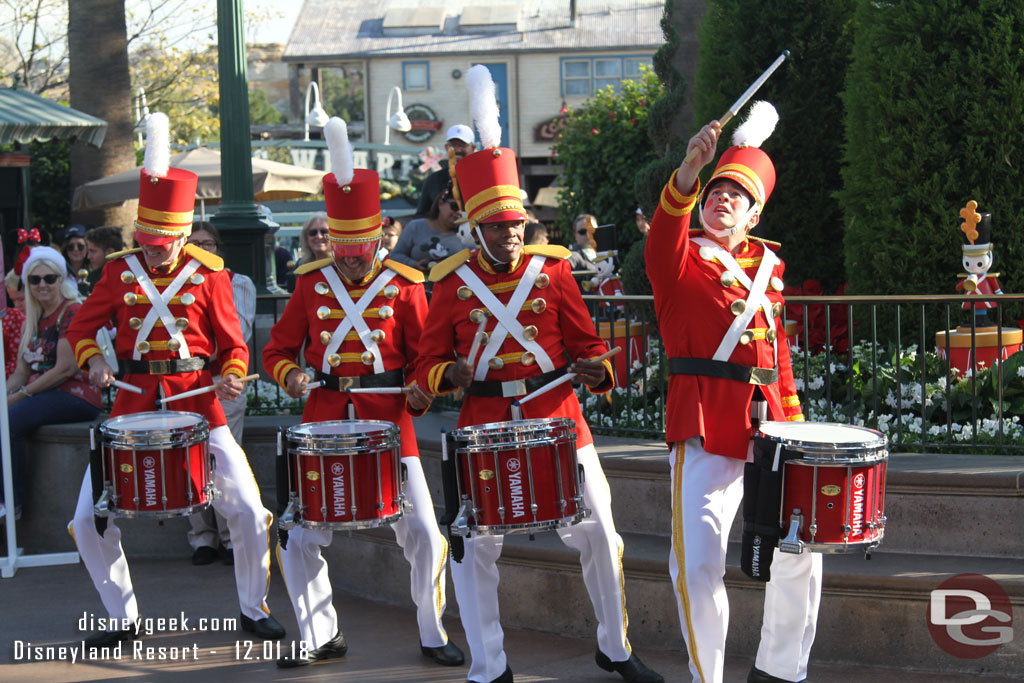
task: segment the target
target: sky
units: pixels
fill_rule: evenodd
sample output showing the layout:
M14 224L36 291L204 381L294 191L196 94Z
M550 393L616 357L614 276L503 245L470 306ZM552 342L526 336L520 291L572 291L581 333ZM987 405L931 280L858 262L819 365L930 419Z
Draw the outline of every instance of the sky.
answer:
M247 11L260 11L267 10L275 13L279 16L272 20L264 21L255 35L255 42L264 43L286 43L303 3L302 0L243 0L244 6Z

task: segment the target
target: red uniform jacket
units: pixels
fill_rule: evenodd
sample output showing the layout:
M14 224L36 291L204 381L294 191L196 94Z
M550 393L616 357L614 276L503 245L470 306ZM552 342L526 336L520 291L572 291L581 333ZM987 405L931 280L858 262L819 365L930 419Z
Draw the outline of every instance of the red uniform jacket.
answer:
M127 257L135 253L158 291L162 292L193 256L203 263L168 305L187 343L191 355L210 357L212 367L199 371L163 375L127 374L124 381L147 390L144 396L125 390L119 390L110 416L115 416L157 409L156 399L212 384L212 374L245 376L248 365L248 348L242 337L229 276L220 258L193 245L186 245L176 263L165 274L147 268L143 257L137 248L105 263L101 278L75 317L67 333L79 366L85 370L89 357L102 353L94 337L98 330L113 319L118 330L115 347L118 359L131 359L137 343L146 342L150 350L140 355L145 361L177 359L179 354L167 348L170 335L159 320L145 340L138 340L137 325L152 308L128 266ZM216 393L210 392L168 404L169 409L199 413L207 419L211 429L227 423Z
M696 187L691 195L681 195L674 187L674 174L662 193L645 249L646 268L653 290L657 317L668 357L691 357L711 359L735 317L730 306L736 299L746 299L749 291L738 282L727 287L721 276L726 269L720 262L701 258L698 244L691 243L688 225L700 189ZM670 375L666 410L666 437L670 444L700 435L708 452L745 460L752 432L750 406L755 387L748 383L696 375ZM776 317L779 381L760 388L767 399L769 420L803 420L795 388L782 318ZM775 363L772 343L766 340L767 318L760 308L747 329L753 330L753 342L738 344L728 360L745 366L771 368ZM734 257L752 281L767 247L763 242L751 240ZM774 268L766 296L781 311L783 265Z
M985 276L980 281L975 291L970 291L964 292L968 295L980 296L1003 293L999 284L996 272ZM961 305L963 310L968 310L972 308L976 310L986 310L996 307L998 303L991 301L974 301L972 302L965 302ZM956 284L956 291L964 291L964 284L967 276L961 276L962 279Z
M471 311L485 307L453 270L465 262L502 304L507 304L522 277L532 254L540 253L546 256L544 265L517 318L522 325L537 327L536 341L550 357L556 369L564 367L577 358L593 358L607 351L607 346L597 334L567 262L568 251L560 247L528 247L508 272L495 272L476 251L465 250L440 263L430 275L435 281L424 333L416 376L429 391L436 394L454 391L453 387L441 388L445 368L459 358L468 356L479 325L470 319ZM576 422L577 448L593 443L592 437L571 384L566 383L522 405L523 418L570 417ZM530 378L543 372L517 341L508 335L495 356L502 358L503 368L488 370L484 381L502 381ZM459 427L510 420L513 398L475 396L466 394L457 423ZM611 362L604 360L608 379L595 391L606 392L614 386ZM494 332L497 322L492 316L485 329L489 334Z
M305 362L315 370L321 370L326 348L344 313L328 286L326 277L320 269L333 263L329 258L309 264L298 277L295 289L282 316L272 329L270 341L263 353L264 369L284 388L287 374L293 369L302 369L295 362L305 342ZM368 305L362 314L371 331L380 330L385 336L378 344L385 372L405 368L407 385L411 379L427 309L422 273L387 259L383 265L398 274ZM311 391L303 413L303 422L348 419L348 403L353 402L357 419L393 421L401 429L402 457L418 457L419 453L410 412L404 395L386 394L349 394L326 388L318 388ZM341 377L374 375L374 365L362 362L365 348L354 331L349 331L337 352L342 362L331 368L331 374ZM353 283L336 271L353 301L358 301L367 287L382 271L379 261L361 283ZM316 313L322 307L329 308L333 315L322 320ZM381 315L382 306L394 311L389 318Z

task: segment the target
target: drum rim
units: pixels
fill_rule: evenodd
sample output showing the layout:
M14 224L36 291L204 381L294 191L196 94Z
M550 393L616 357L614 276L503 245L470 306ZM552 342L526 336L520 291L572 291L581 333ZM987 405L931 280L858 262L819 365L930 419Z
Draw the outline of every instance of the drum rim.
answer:
M496 422L467 426L455 429L451 433L455 441L455 453L467 453L514 450L557 444L562 436L568 434L567 442L575 445L576 437L575 421L567 417L541 418Z
M381 420L327 420L301 423L288 428L285 433L288 452L305 456L314 455L335 455L339 456L386 452L400 448L401 444L400 430L395 422ZM378 425L384 427L375 431L338 433L334 434L297 434L294 430L307 425L326 425L343 424L350 425L354 423Z
M196 445L208 440L210 430L208 420L201 414L185 411L146 411L138 413L129 413L109 418L99 425L99 431L102 437L102 445L112 447L118 450L144 450L173 448ZM185 426L146 430L126 430L113 427L109 423L126 418L164 416L169 414L196 418L195 422Z
M850 424L830 422L789 422L778 421L762 423L755 436L777 443L781 443L785 448L803 452L816 453L824 453L836 451L843 452L873 452L887 449L888 440L885 434L873 428ZM853 429L876 438L860 442L845 442L839 443L823 441L809 441L801 439L768 434L763 431L764 426L775 425L795 425L802 424Z

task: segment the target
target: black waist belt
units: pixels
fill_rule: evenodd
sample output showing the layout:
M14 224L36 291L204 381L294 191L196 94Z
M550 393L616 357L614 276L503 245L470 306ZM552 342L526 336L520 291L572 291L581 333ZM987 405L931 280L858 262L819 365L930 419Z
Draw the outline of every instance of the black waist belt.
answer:
M527 395L567 373L567 367L563 366L550 372L524 379L504 381L473 381L466 390L466 394L483 397L498 397L513 398Z
M320 371L316 372L316 380L323 382L323 388L338 391L344 391L350 388L366 388L399 387L404 386L404 370L400 368L378 374L347 377L325 374Z
M193 357L188 359L146 360L119 359L119 363L125 368L125 372L129 374L139 374L162 375L198 371L208 367L210 360L206 357Z
M674 357L668 359L669 373L673 375L698 375L730 380L757 385L769 385L778 381L778 368L766 368L750 367L724 361L700 358L688 358Z

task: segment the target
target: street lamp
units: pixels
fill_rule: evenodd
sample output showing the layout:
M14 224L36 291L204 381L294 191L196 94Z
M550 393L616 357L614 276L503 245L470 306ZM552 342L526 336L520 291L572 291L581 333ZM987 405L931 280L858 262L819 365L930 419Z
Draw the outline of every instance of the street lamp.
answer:
M310 81L307 87L305 102L304 141L309 141L309 129L311 125L323 128L329 120L329 116L322 107L320 101L319 89L315 81ZM310 110L310 95L313 94L313 106Z
M134 111L136 122L133 129L138 134L138 142L140 149L143 145L143 133L146 128L147 121L150 115L146 99L145 89L140 86L137 89L134 105Z
M412 129L411 123L403 108L402 101L402 94L399 86L393 86L388 97L386 107L386 122L385 145L390 144L390 130L394 129L400 132L406 132ZM398 98L397 110L391 114L392 98L397 92Z

